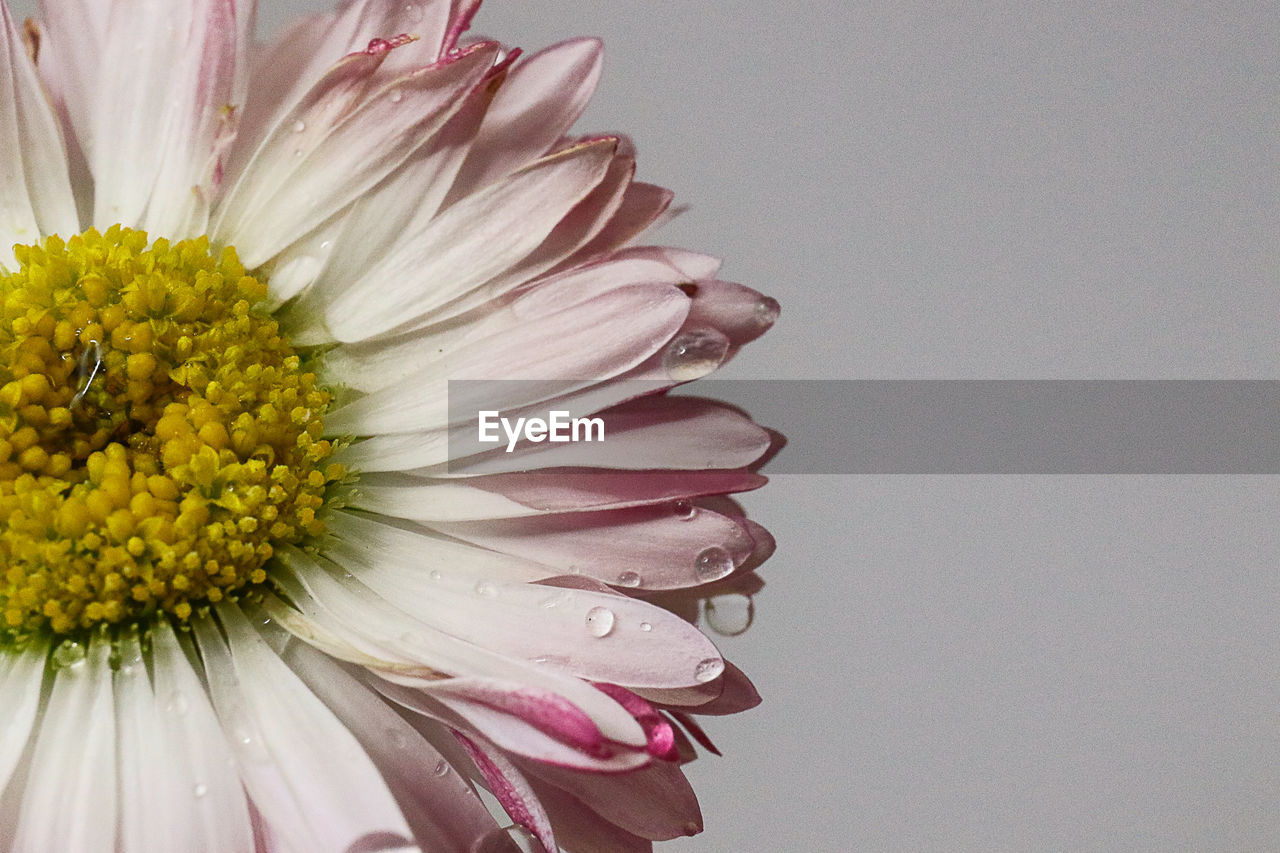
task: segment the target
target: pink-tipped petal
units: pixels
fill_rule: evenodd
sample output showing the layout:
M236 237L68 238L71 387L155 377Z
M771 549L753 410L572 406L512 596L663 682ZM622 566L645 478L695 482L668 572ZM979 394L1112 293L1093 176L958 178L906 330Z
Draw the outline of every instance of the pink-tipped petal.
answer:
M585 109L599 79L602 62L602 45L597 39L576 39L550 47L515 64L489 110L467 160L451 192L451 199L461 198L513 172L546 153L564 135Z

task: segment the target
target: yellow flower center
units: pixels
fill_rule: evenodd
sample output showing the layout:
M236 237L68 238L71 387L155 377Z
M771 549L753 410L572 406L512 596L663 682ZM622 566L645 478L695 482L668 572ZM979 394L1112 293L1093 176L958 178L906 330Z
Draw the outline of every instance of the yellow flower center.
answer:
M66 241L51 236L41 245L17 247L18 272L0 276L0 636L12 640L39 630L62 635L104 624L141 622L163 611L183 621L198 607L264 582L274 544L299 542L324 530L316 517L328 486L345 475L340 466L325 463L334 448L320 436L328 398L269 315L257 307L267 287L246 273L230 247L214 257L205 238L173 243L114 225L104 235L92 230Z

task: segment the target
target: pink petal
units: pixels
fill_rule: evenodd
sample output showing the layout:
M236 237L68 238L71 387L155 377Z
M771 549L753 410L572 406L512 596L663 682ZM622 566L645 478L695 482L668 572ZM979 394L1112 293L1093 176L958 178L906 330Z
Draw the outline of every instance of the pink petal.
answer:
M707 548L723 548L737 567L752 554L752 541L740 522L713 511L683 503L677 506L665 505L587 514L579 513L479 522L435 523L431 526L448 535L567 572L578 571L620 586L652 590L692 587L705 582L698 570L698 558Z
M558 851L550 820L524 776L517 767L489 745L487 749L477 742L459 733L454 734L488 782L491 791L513 820L533 832L546 851Z
M582 113L594 90L601 72L602 46L598 39L576 39L553 46L517 63L512 69L490 108L465 164L450 194L450 199L459 199L513 172L546 153L563 136Z

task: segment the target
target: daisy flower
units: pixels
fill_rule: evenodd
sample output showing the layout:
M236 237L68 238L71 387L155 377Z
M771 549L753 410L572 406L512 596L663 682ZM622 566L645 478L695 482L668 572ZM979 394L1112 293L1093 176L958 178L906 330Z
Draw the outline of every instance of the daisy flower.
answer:
M354 0L334 13L301 19L267 47L253 43L254 4L245 0L44 0L38 20L21 24L0 4L0 727L0 848L22 852L496 850L638 851L701 827L696 800L680 768L706 739L691 714L742 711L758 697L679 606L754 569L773 545L727 496L762 484L753 469L771 438L736 409L664 390L709 373L775 321L777 303L717 278L715 259L637 242L667 214L669 191L634 180L635 153L625 137L571 135L600 73L600 44L576 39L532 55L466 34L479 0ZM480 408L525 414L550 407L602 419L607 439L597 446L536 443L451 459L450 439L474 429Z

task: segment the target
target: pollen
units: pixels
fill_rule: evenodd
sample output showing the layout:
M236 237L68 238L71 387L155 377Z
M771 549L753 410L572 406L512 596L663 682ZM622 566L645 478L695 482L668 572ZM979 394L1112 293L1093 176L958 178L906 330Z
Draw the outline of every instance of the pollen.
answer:
M18 272L0 276L0 638L15 639L38 631L65 635L107 624L140 623L165 613L181 622L206 604L239 595L267 581L272 554L282 543L297 544L324 532L317 515L331 486L346 473L327 460L335 448L322 436L322 417L331 399L268 313L259 308L267 288L244 270L231 247L212 253L207 237L174 243L115 225L107 230L15 248Z

